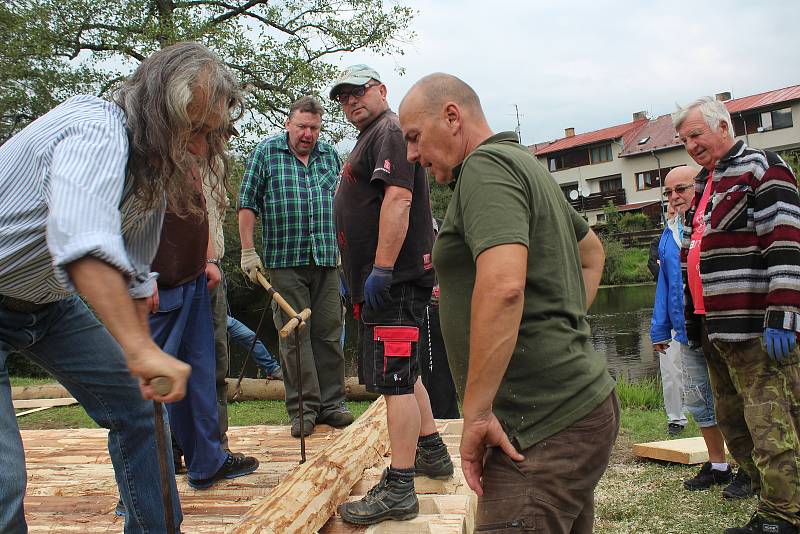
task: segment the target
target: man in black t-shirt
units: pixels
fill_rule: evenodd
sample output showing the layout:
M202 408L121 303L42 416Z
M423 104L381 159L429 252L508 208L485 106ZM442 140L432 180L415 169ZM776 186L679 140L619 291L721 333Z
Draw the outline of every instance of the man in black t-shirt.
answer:
M407 161L405 144L396 114L390 110L386 98L387 90L376 71L364 65L354 65L342 72L331 88L330 97L339 101L348 119L359 131L358 140L343 168L339 187L334 198L334 210L343 270L359 326L359 378L368 391L384 394L387 404L387 416L392 457L390 466L368 499L343 504L338 508L342 518L355 524L372 524L388 519L412 519L418 514L418 503L414 489L413 475L422 474L436 478L449 478L453 472L451 459L436 429L427 392L419 378L418 345L424 311L430 299L434 278L431 261L433 232L429 206L429 191L424 169Z

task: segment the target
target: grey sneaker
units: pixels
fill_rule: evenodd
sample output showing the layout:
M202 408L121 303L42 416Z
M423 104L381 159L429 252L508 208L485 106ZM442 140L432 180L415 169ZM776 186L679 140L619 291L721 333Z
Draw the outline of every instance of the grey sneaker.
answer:
M386 520L409 520L415 518L419 511L419 504L414 488L413 480L403 481L389 477L389 467L383 471L381 479L361 500L342 504L337 509L343 520L350 523L362 525L370 525Z
M324 423L336 428L343 428L353 423L354 419L353 415L343 402L340 405L324 414L319 422Z
M276 380L283 381L283 376L282 369L279 367L270 373L268 373L266 379L269 380Z
M418 446L416 450L415 463L416 476L424 475L430 478L437 479L445 479L449 478L453 475L454 469L451 458L446 446L442 444L443 445L434 449L429 449Z

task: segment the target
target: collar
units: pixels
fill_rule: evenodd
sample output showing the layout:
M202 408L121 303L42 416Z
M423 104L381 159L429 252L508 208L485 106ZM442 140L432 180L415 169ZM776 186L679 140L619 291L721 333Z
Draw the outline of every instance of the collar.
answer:
M384 117L389 113L393 113L389 107L384 110L369 123L363 130L358 132L357 139L360 138Z
M454 189L462 170L464 163L469 156L481 147L486 145L505 142L512 142L518 144L518 139L516 133L511 131L496 133L483 141L471 152L467 156L464 160L453 168L452 171L453 180L448 184L451 189Z

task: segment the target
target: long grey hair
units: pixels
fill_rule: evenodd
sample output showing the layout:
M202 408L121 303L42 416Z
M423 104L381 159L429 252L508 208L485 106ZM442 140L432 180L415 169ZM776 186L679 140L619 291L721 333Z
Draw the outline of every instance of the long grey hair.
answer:
M207 97L206 115L210 114L217 103L226 102L227 109L219 129L208 134L207 164L226 189L229 164L224 148L232 123L243 113L243 101L239 85L233 75L217 56L203 45L195 42L181 42L155 52L142 62L130 78L126 80L112 98L126 113L129 144L128 172L133 180L137 196L149 207L160 205L166 197L168 209L178 213L196 211L193 200L197 190L192 184L195 177L192 169L196 160L186 149L192 129L188 110L192 101L193 91L200 87L205 90Z

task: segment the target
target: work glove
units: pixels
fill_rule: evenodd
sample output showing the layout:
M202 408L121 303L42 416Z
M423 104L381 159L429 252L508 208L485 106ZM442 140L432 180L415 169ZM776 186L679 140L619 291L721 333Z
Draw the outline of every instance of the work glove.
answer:
M792 330L788 330L777 328L768 328L764 329L763 339L766 350L769 356L779 363L788 357L790 353L794 350L796 342L796 333Z
M393 268L389 268L374 266L366 281L364 289L365 304L374 310L382 309L391 299L389 292L391 285L393 273Z
M253 283L258 283L257 274L258 271L263 271L264 269L263 265L259 257L254 248L241 249L241 256L240 265L242 270Z

